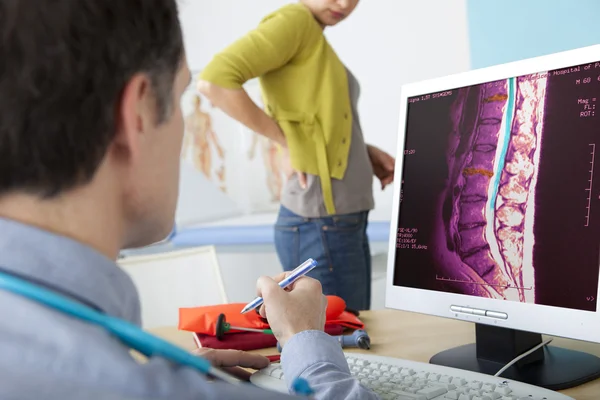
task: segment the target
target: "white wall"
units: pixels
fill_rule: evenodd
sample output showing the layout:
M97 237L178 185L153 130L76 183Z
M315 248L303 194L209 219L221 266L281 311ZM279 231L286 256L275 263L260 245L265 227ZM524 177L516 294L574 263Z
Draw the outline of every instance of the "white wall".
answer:
M468 70L470 65L465 0L363 0L349 19L326 33L340 57L361 81L362 93L360 104L361 120L366 140L395 155L398 120L399 88L404 83ZM257 25L262 17L279 7L290 2L286 0L185 0L181 4L181 14L189 64L193 70L201 70L218 51ZM374 219L389 220L392 194L390 187L383 194L376 185L376 196L377 208L373 214Z

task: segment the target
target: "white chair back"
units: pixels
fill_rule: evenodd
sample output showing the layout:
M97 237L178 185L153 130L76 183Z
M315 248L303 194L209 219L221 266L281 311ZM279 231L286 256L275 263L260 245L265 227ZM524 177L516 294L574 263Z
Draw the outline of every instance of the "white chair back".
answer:
M141 302L143 328L148 329L164 326L178 326L179 308L228 303L228 302L214 246L197 247L173 250L152 254L128 255L118 260L118 264L131 276L137 288Z

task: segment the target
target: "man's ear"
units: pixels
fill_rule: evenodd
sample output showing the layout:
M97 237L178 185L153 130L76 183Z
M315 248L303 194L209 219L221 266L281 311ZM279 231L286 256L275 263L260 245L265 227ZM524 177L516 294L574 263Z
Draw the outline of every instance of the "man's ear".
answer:
M152 108L153 100L150 81L148 76L144 74L136 74L129 80L124 89L116 110L116 130L114 140L114 145L123 153L135 158L139 154L141 142L144 133L150 128L149 126L152 122Z

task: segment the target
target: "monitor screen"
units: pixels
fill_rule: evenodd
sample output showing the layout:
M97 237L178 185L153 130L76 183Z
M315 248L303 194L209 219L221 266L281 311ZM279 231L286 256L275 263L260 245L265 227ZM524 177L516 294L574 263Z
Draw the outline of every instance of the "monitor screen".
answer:
M392 286L596 312L599 276L600 200L600 123L600 56L597 62L564 66L559 69L530 71L526 74L433 92L411 93L404 99L406 110L401 124L403 160L397 217Z

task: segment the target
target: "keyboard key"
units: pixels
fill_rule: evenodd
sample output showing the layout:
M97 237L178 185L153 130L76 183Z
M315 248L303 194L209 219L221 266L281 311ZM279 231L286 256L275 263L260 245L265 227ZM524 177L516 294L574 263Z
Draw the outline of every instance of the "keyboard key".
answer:
M278 379L282 379L284 374L282 369L277 369L272 372L271 376L276 378Z
M430 386L434 386L441 387L449 391L457 389L456 385L452 384L447 384L436 382L430 382Z
M454 377L451 382L455 385L459 387L461 386L465 386L468 382L464 379L456 377Z
M422 389L417 392L417 394L421 394L427 396L427 399L430 400L443 394L447 393L447 389L437 386L439 387L427 387Z
M483 394L488 397L492 399L490 400L498 400L502 397L499 393L495 392L484 392Z
M495 392L496 392L504 396L508 395L512 393L512 391L509 387L503 386L498 386L497 388L496 386Z
M268 368L268 372L270 376L271 375L272 377L272 375L275 371L279 369L279 367L270 367L272 368Z
M396 395L396 399L403 400L428 400L426 396L418 394L416 394L404 391L397 390L393 390L389 392L392 393Z
M459 370L448 370L440 368L440 373L432 372L431 364L425 369L429 371L422 371L416 364L399 360L398 364L383 362L379 360L369 361L358 356L351 356L347 358L349 368L352 374L363 386L372 390L384 400L515 400L541 400L549 396L540 388L532 388L532 392L522 392L520 387L515 393L508 386L508 381L497 385L498 380L492 377L480 376L481 381L472 380L473 375L462 376ZM273 364L260 372L276 379L284 379L283 370L280 364Z
M460 394L456 391L452 390L452 391L447 392L444 397L446 399L454 400L458 400Z

